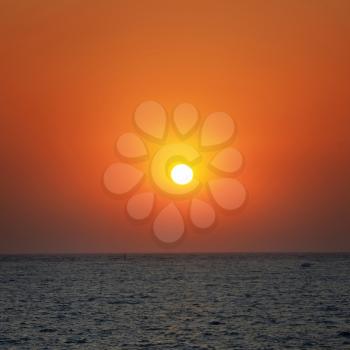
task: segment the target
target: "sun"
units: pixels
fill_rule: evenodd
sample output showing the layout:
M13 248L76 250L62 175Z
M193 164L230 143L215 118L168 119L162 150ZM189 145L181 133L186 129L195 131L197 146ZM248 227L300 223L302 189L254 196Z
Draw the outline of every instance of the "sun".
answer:
M171 178L173 182L179 185L185 185L191 182L193 178L193 171L191 167L186 164L178 164L172 168L171 173Z

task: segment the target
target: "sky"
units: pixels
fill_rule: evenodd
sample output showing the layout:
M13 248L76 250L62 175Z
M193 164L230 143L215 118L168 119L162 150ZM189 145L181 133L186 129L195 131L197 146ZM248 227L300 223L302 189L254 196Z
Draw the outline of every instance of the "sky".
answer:
M350 2L346 0L275 1L243 0L116 1L104 0L1 0L0 5L0 130L1 174L0 253L190 252L325 251L350 251L350 86ZM105 192L101 180L106 167L116 160L115 143L118 136L133 129L132 116L137 105L144 100L157 100L170 112L180 102L193 103L203 117L215 111L226 111L238 125L234 145L244 155L245 165L238 177L250 194L244 208L233 215L221 215L213 232L187 232L184 240L176 246L163 247L150 235L151 222L136 225L125 217L125 200L117 200Z

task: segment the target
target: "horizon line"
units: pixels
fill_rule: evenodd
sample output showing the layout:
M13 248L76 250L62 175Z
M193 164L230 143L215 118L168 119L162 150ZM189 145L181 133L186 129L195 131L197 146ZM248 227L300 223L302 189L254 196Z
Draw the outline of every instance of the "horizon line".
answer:
M250 255L261 255L265 254L278 255L300 255L304 254L315 255L322 255L345 254L350 254L350 251L337 251L332 251L224 251L214 252L216 251L198 252L195 251L191 252L161 252L157 251L151 252L37 252L27 253L23 252L9 253L0 253L0 257L3 256L59 256L57 255L65 256L100 255L116 255L120 256L131 255L194 255L243 255L241 254Z

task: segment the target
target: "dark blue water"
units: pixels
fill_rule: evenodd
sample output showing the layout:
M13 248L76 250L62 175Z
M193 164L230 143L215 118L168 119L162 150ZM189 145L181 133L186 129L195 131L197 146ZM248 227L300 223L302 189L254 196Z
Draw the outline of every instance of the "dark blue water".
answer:
M133 255L124 260L122 256L103 255L97 256L44 256L28 257L22 256L0 257L0 349L7 349L246 349L350 349L350 255L235 255Z

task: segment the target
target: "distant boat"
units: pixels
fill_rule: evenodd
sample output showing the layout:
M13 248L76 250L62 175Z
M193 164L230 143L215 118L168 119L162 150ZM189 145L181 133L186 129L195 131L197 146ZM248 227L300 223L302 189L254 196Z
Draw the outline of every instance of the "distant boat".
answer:
M303 268L307 268L311 267L311 263L302 263L301 266Z

